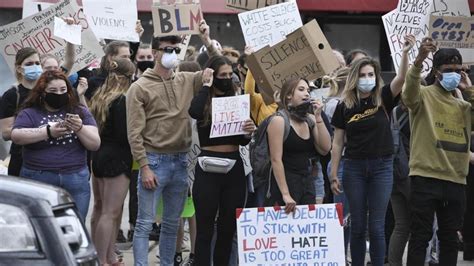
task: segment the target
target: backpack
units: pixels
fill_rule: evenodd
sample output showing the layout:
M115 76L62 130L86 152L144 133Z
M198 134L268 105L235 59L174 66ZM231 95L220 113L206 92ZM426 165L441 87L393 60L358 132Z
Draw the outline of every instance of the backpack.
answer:
M287 139L290 129L290 120L288 115L286 111L282 110L278 110L276 113L268 117L260 124L253 137L249 145L249 150L250 162L252 167L253 173L253 182L254 188L257 188L268 183L271 177L272 169L270 157L267 132L267 128L274 116L279 116L283 117L285 125L284 130L283 142ZM315 125L314 121L307 117L306 121L308 124L311 131Z
M393 175L395 181L399 181L407 179L409 175L409 151L406 150L404 143L408 140L406 136L401 133L401 129L406 125L409 120L408 116L408 112L404 111L398 118L397 114L397 110L399 110L400 106L396 106L392 111L392 115L391 128L394 146Z

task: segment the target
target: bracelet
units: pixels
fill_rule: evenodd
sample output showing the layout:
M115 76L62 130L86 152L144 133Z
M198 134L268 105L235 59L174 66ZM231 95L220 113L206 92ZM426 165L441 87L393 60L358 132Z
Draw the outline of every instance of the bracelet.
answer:
M48 124L46 127L47 134L48 138L52 139L53 137L51 133L51 129L50 131L51 126Z

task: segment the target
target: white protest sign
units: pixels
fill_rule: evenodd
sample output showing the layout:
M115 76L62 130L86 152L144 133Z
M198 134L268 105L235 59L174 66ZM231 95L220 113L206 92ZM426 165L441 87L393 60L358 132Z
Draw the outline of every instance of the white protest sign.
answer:
M56 17L54 19L54 36L61 38L69 42L77 45L81 45L81 32L82 28L81 25L68 25L63 19Z
M97 38L106 39L139 42L139 35L135 31L135 26L138 19L137 6L136 0L83 0L84 13L85 13L92 29Z
M52 3L43 2L40 0L23 0L22 14L22 18L25 18L32 15L42 11L48 8L54 4Z
M212 123L211 127L210 138L237 135L248 134L243 129L243 125L246 120L250 118L250 98L248 94L243 95L226 97L216 97L212 98Z
M403 35L412 34L416 36L421 35L425 36L426 32L426 25L429 19L429 15L433 1L434 0L399 0L394 19L396 24L394 26L396 31Z
M19 21L14 22L0 27L0 52L10 68L14 73L14 62L17 51L25 47L33 47L41 54L52 54L59 58L64 58L65 55L66 41L54 36L54 17L70 17L74 19L75 23L82 26L82 46L75 46L75 60L74 65L71 71L75 72L89 65L96 59L101 58L104 54L99 42L90 28L85 16L74 1L68 0L64 0L59 3L54 5L43 11Z
M303 265L326 266L345 265L344 250L342 204L323 204L319 205L303 205L297 206L295 212L287 215L282 208L275 207L240 209L236 210L239 261L239 265Z
M245 39L246 45L253 47L255 51L259 50L267 45L271 46L285 39L286 35L303 26L296 1L291 1L293 2L283 3L238 14L239 19L243 34Z
M182 35L181 38L181 42L179 45L179 49L180 47L181 51L178 55L178 59L183 61L184 59L185 61L186 52L187 54L187 49L189 45L191 38L192 35L188 34L186 35Z
M201 152L201 151L198 134L197 129L197 123L195 119L191 119L192 131L192 137L191 148L189 152L187 154L187 162L188 160L187 167L188 177L190 181L191 185L194 181L195 169L195 164L196 166L198 156Z

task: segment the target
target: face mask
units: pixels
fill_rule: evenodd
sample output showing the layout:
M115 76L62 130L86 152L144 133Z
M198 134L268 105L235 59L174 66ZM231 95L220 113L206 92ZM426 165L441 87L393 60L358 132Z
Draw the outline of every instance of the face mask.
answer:
M46 93L44 100L49 106L55 109L59 109L68 104L69 100L69 98L67 93L60 94L52 93Z
M137 61L137 67L141 72L145 72L145 70L149 68L153 68L155 63L153 62L155 61L150 61L146 60L148 61Z
M374 78L359 78L357 85L357 89L361 92L364 93L368 93L372 91L375 88L376 84L376 79Z
M69 82L70 80L71 85L72 85L76 84L77 80L78 80L79 76L77 72L76 72L72 74L68 77Z
M291 116L297 120L301 121L305 121L308 114L309 112L310 114L312 105L310 101L305 101L305 102L297 106L290 106L289 105L288 110Z
M33 81L37 80L41 75L43 72L42 67L39 65L35 65L37 64L29 66L25 66L23 67L24 71L24 76L26 80Z
M163 53L161 60L161 64L164 68L168 69L172 69L176 68L179 62L177 54L173 51L173 53Z
M224 79L214 78L213 82L213 86L223 92L229 92L233 90L233 82L232 78Z
M450 72L448 73L442 73L442 78L440 81L441 86L447 91L449 92L453 91L457 88L459 84L461 79L461 75L455 72Z

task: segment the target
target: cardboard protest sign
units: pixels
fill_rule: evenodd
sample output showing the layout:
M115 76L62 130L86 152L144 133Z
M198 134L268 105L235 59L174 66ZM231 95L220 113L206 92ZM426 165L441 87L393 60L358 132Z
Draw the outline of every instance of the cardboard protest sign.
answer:
M444 16L470 16L470 11L469 4L467 0L433 0L433 3L431 11L431 15Z
M286 2L288 2L288 0L226 0L226 7L230 9L237 10L252 10L261 8Z
M199 34L199 23L203 18L201 6L200 4L185 4L163 5L155 2L152 6L152 12L154 31L154 36L182 35L189 34Z
M23 0L22 14L22 18L25 18L32 15L42 11L53 5L53 3L49 3L45 1L37 0Z
M250 98L248 94L243 95L226 97L216 97L212 98L212 123L211 127L210 138L237 135L248 134L242 128L245 121L250 118Z
M26 18L0 27L0 52L10 68L14 73L14 62L17 51L25 47L33 47L41 54L53 54L59 58L63 58L65 54L66 41L53 36L54 28L54 17L72 17L75 21L75 23L82 26L82 46L77 46L75 51L76 57L72 72L75 72L85 67L94 61L94 60L103 56L103 51L97 39L92 31L86 18L82 11L78 7L75 0L64 0L41 12Z
M90 25L97 38L106 39L139 42L139 36L135 31L136 21L138 20L137 5L136 0L82 0L84 11Z
M324 204L320 205L303 205L297 206L295 212L287 215L282 208L275 207L240 209L236 210L239 261L239 265L277 265L300 265L345 265L343 230L342 204Z
M294 0L293 2L284 3L259 9L241 13L238 16L246 44L247 45L253 47L255 51L260 49L267 45L273 46L272 45L281 41L289 34L299 28L303 25L301 19L297 4Z
M438 42L438 48L466 48L470 49L474 48L474 17L448 16L431 16L430 23L430 36L433 40Z
M181 60L185 60L187 49L189 45L191 39L191 35L189 34L181 36L181 42L179 45L180 49L181 47L181 51L178 55L178 59Z
M251 71L262 94L265 103L269 104L274 102L274 94L279 91L286 80L297 77L309 79L316 79L335 70L340 66L332 51L332 49L321 30L316 20L312 20L299 29L288 35L286 39L271 47L267 46L252 54L247 59L247 64Z
M56 17L54 19L54 36L61 38L69 42L78 45L82 44L81 43L81 33L82 27L79 25L68 25L63 19Z

